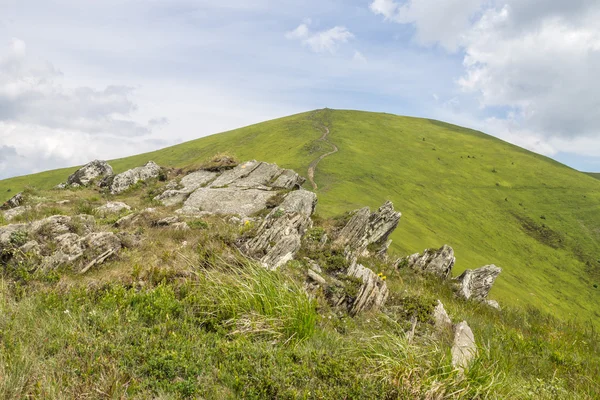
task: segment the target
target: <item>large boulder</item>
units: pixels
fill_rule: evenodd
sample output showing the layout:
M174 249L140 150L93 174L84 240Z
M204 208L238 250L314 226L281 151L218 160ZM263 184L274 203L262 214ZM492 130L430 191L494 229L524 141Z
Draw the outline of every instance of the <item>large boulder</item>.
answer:
M67 181L67 185L76 187L79 186L87 186L95 180L98 179L102 179L113 175L113 169L106 161L98 160L94 160L84 166L68 177Z
M458 287L457 291L458 295L466 299L471 299L484 302L496 279L502 271L500 268L492 264L473 270L465 270L456 280L458 283Z
M454 338L453 345L451 350L453 367L463 371L468 368L473 360L477 355L477 347L473 333L466 321L462 321L454 326Z
M305 190L299 190L288 193L281 204L270 212L258 229L255 237L242 245L242 251L246 254L259 260L266 268L275 269L289 261L293 258L301 246L301 239L305 232L312 224L311 216L316 206L317 198L315 194Z
M103 181L103 186L108 186L111 194L118 194L123 192L138 182L159 177L162 168L152 161L148 161L144 166L133 168Z
M445 245L436 250L430 249L426 249L423 254L413 254L407 258L407 266L417 271L424 273L436 275L442 278L448 278L451 274L452 269L455 263L454 251L451 246Z
M345 247L350 255L357 256L367 255L369 252L368 248L372 245L378 246L375 252L379 252L380 249L389 247L388 238L398 225L401 217L401 213L395 211L392 202L388 201L375 212L371 212L368 207L363 208L355 212L347 223L342 229L335 240L334 245Z
M180 183L181 189L169 189L154 198L154 200L160 201L164 206L171 206L185 201L190 194L197 189L204 186L215 179L219 173L210 171L200 170L189 174L182 178Z

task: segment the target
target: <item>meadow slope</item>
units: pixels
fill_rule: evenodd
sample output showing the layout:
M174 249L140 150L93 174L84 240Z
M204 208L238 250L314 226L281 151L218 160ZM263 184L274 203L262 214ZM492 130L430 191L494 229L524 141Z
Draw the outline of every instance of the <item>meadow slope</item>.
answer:
M447 243L455 248L457 259L455 273L493 263L504 269L490 296L503 304L536 306L565 319L576 318L597 322L599 318L600 287L600 181L547 158L530 152L479 132L431 120L355 111L320 110L279 119L199 139L154 152L112 161L111 165L119 172L151 160L165 166L191 169L215 153L228 152L242 160L255 159L273 162L306 175L309 164L320 155L331 150L331 146L319 140L324 125L330 129L329 139L340 151L320 161L315 176L319 197L318 214L332 216L367 205L377 208L388 198L404 215L393 237L392 252L402 256ZM46 190L63 181L76 168L69 168L0 181L0 202L29 185Z

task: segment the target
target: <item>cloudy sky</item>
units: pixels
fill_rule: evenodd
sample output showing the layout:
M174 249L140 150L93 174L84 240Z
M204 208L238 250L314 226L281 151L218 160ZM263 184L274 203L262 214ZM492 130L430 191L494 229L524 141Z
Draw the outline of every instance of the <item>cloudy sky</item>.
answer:
M439 119L478 129L583 170L600 172L600 1L594 0L136 0L0 0L0 178L84 163L95 158L109 159L139 153L268 119L323 107L377 111Z

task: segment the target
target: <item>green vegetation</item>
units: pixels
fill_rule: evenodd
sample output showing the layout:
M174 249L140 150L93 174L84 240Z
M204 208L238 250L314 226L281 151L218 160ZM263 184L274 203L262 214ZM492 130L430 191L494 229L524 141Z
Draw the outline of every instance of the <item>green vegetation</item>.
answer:
M339 152L323 160L318 166L315 178L319 186L319 214L327 218L367 205L374 209L389 198L404 215L393 237L392 251L404 255L447 243L455 249L457 259L456 272L493 263L504 269L490 296L503 304L524 307L531 305L566 320L576 318L597 323L599 316L600 291L594 285L600 283L600 181L556 162L481 133L436 121L365 112L322 110L271 121L178 145L155 152L112 161L117 173L152 160L166 167L191 168L210 162L212 155L226 152L239 160L257 159L274 162L305 175L311 161L324 151L321 142L315 141L323 134L319 124L326 124L330 129L329 140L339 146ZM66 179L73 168L5 180L0 182L0 200L5 200L28 185L46 190Z

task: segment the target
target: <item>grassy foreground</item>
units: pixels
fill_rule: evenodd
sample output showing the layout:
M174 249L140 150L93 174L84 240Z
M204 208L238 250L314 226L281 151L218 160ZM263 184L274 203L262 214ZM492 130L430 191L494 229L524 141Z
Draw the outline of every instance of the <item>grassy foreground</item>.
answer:
M248 229L213 218L188 221L193 230L179 231L156 227L149 221L131 229L144 239L141 244L121 251L118 257L82 276L65 267L56 271L40 271L26 261L3 268L0 285L0 397L8 399L35 398L64 399L132 398L283 399L474 399L591 399L600 397L600 337L591 324L565 323L534 308L504 308L502 312L455 298L446 282L393 268L390 264L369 259L363 260L372 270L386 274L391 295L383 311L350 318L344 311L332 309L320 294L311 299L303 289L305 265L296 261L272 273L240 256L233 242ZM30 201L48 204L18 218L26 222L54 214L75 215L92 209L108 200L122 200L139 210L153 204L150 200L160 182L151 182L119 196L104 195L92 190L29 192ZM479 356L464 376L450 366L450 338L434 336L431 313L436 300L441 298L454 322L466 319L474 331L479 349ZM336 222L321 216L303 244L305 250ZM94 216L99 227L110 231L117 216ZM158 206L154 220L171 214L173 209ZM409 334L413 320L417 322L414 338ZM71 203L53 206L52 201L64 199Z
M139 165L151 159L164 166L187 168L218 152L229 152L241 159L258 159L277 163L305 174L311 161L330 148L319 140L323 123L330 128L329 140L339 146L339 152L323 160L316 170L319 199L318 212L327 217L367 205L375 208L389 198L404 215L399 227L392 237L394 250L405 255L447 243L455 248L457 259L456 272L492 263L504 268L491 296L506 305L532 306L565 320L576 319L598 325L600 293L600 182L592 177L540 156L481 133L436 121L365 112L322 110L280 119L200 139L158 151L110 162L118 172ZM28 185L47 189L62 181L73 168L0 181L0 201Z

